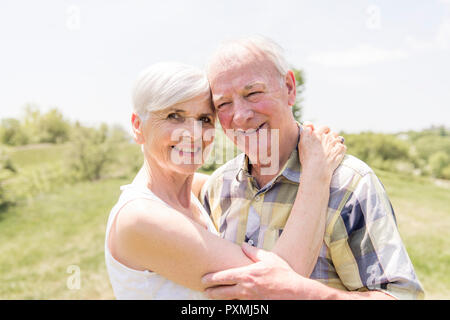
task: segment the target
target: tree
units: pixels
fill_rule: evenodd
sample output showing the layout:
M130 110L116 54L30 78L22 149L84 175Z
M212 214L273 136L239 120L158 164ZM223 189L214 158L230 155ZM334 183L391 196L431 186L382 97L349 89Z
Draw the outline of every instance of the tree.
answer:
M74 172L77 179L84 180L96 180L100 179L105 170L107 165L117 160L117 156L119 153L118 147L126 140L126 133L120 133L118 127L109 128L106 124L102 124L99 128L84 127L78 123L73 130L71 138L71 144L69 165Z
M62 143L66 142L69 138L70 126L69 121L65 120L61 112L55 108L53 108L46 113L41 116L37 125L41 133L40 140L39 142L58 143Z
M302 115L302 108L303 108L301 104L303 100L302 95L304 91L305 87L304 86L304 73L301 69L292 68L292 70L294 74L296 82L297 95L295 104L292 107L292 111L295 119L300 122Z
M39 110L36 106L30 105L25 106L24 127L31 143L62 143L68 141L71 126L68 120L64 119L63 115L58 109L54 108L43 114Z
M0 132L0 142L6 145L14 146L27 144L29 142L29 138L22 126L19 120L12 118L1 119Z
M8 194L6 190L11 191L9 190L4 188L3 186L3 182L8 179L11 175L12 174L16 172L16 170L11 161L7 153L4 149L5 148L0 147L0 209L12 203L12 200L10 194Z
M434 177L439 178L444 178L448 174L447 170L449 170L447 168L450 164L450 158L447 153L446 153L442 151L438 151L430 156L429 159L429 164L431 173Z

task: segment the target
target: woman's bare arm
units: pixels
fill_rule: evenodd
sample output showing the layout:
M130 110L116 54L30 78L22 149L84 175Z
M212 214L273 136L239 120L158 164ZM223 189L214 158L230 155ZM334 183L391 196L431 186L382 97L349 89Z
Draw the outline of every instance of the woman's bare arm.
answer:
M326 215L328 207L330 185L332 174L344 157L346 149L336 133L329 133L329 128L322 127L315 131L305 127L302 133L298 148L302 169L300 183L295 202L282 234L276 243L272 251L282 258L299 274L305 277L309 277L316 263L323 240L326 223Z
M112 255L119 261L132 269L141 270L151 270L175 282L192 289L201 291L205 288L201 281L201 277L207 273L250 264L253 262L246 257L239 246L230 241L221 238L215 235L196 222L176 210L172 209L157 201L146 199L137 199L128 203L117 216L110 233L111 241L110 246Z
M151 270L160 274L177 283L196 290L203 290L204 286L200 280L203 274L246 265L253 263L242 252L240 246L214 235L181 213L155 201L144 199L140 199L131 202L124 207L115 222L111 231L114 238L113 255L126 265L137 270ZM323 181L312 175L323 163L314 163L320 160L321 155L316 140L305 140L315 146L319 153L313 157L306 156L303 165L302 179L296 201L283 233L273 250L284 259L298 272L302 274L308 273L317 259L317 253L323 238L323 232L320 228L325 226L324 222L329 190L329 182ZM147 214L150 207L153 214ZM312 258L308 256L315 254Z

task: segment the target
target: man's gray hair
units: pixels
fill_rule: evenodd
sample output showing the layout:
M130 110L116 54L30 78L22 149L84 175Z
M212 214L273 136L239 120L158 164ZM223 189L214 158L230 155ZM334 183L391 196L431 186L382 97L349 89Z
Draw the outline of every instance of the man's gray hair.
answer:
M241 53L250 53L261 59L267 59L271 61L281 76L285 76L289 70L289 65L285 59L282 47L272 40L266 37L257 35L223 41L207 61L206 68L207 74L208 74L212 65L218 61L233 60Z
M133 111L139 115L144 121L147 117L148 113L165 109L179 103L185 102L199 96L209 94L210 90L208 81L205 73L196 67L176 62L161 62L152 65L141 72L135 84L132 97L133 103Z

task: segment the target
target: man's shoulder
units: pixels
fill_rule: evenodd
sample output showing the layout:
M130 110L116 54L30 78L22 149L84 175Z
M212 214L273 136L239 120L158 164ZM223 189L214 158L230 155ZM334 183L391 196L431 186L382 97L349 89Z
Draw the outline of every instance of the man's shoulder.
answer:
M356 176L359 177L363 177L369 174L374 174L373 169L367 164L363 161L351 155L345 155L341 163L335 171L332 179L339 179L352 177Z
M347 198L346 193L353 193L359 186L359 189L369 187L376 178L376 175L371 167L363 161L351 155L346 155L341 163L335 171L332 178L330 188L331 186L331 197L336 201L335 197L342 198Z

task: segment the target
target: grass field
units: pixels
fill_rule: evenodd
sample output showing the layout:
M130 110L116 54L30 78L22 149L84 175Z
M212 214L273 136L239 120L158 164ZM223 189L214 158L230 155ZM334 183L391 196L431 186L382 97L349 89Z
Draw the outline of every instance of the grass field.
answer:
M104 261L104 234L109 211L118 198L120 185L128 183L130 179L122 178L70 185L37 195L30 201L21 203L0 213L0 299L113 299ZM435 185L430 179L409 177L381 171L377 172L389 194L397 215L400 232L420 280L425 287L427 299L450 299L450 291L450 187ZM41 148L18 150L12 157L19 167L35 166L42 161L57 161L62 151L43 146ZM79 266L81 281L80 289L70 290L67 285L67 280L73 275L67 272L70 265Z

